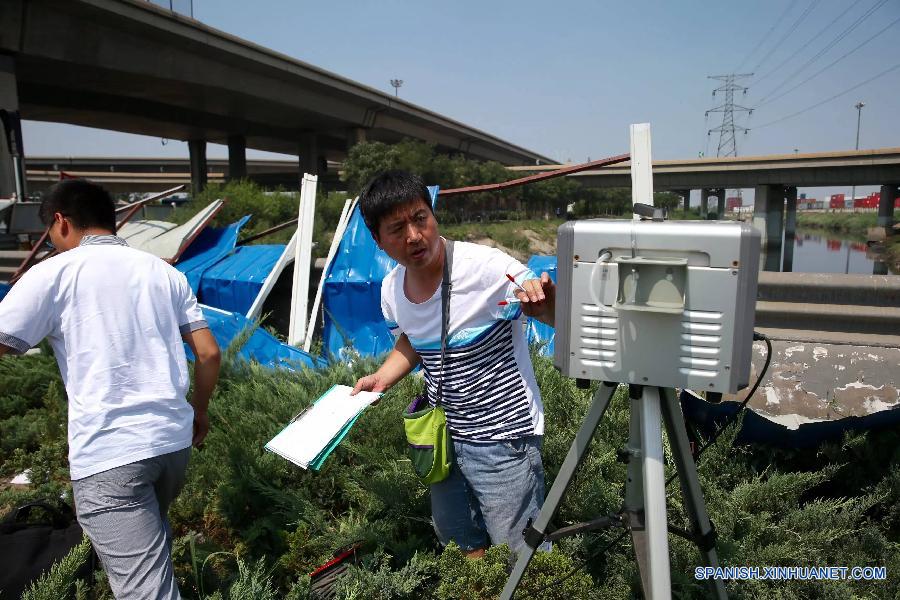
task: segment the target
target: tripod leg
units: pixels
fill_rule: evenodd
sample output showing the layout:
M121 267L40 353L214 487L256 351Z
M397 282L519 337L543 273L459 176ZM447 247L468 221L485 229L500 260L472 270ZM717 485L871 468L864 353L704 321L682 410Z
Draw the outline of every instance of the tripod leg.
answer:
M643 389L640 404L640 438L646 543L650 586L644 589L645 596L650 600L668 600L671 596L670 565L668 551L667 524L664 469L663 464L662 429L659 388L646 385ZM642 582L645 577L642 573Z
M690 519L693 532L701 539L700 550L705 566L719 567L713 529L709 519L699 482L696 466L692 457L682 412L673 389L660 389L659 393L663 396L662 412L674 458L687 512ZM718 600L727 600L727 593L722 579L707 579L714 597Z
M627 469L624 504L624 515L631 533L633 547L641 578L642 590L650 590L647 538L644 520L644 496L640 440L641 424L641 412L640 408L642 391L641 386L629 385L630 416L628 441L624 451L627 456Z
M537 546L542 542L550 521L553 517L574 474L586 453L595 431L609 404L618 384L603 382L599 387L593 398L592 404L566 456L558 474L547 496L537 519L530 531L526 532L526 543L520 551L514 568L500 596L500 600L511 600L516 588L521 580Z

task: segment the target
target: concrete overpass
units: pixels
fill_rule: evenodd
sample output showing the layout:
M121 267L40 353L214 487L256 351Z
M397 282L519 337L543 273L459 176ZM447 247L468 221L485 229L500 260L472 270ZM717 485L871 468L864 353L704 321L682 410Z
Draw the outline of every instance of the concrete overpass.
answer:
M717 215L725 215L725 190L739 188L755 188L754 223L762 232L764 246L768 249L765 270L780 270L782 266L778 261L783 237L792 242L796 226L797 187L881 185L881 196L876 230L869 235L875 239L893 234L894 206L900 184L900 147L867 150L758 156L653 161L653 182L655 191L673 191L682 195L686 207L693 189L701 189L700 212L705 217L709 212L709 198L717 197ZM596 170L578 173L571 176L590 188L630 187L630 163L626 162ZM532 172L558 169L561 165L517 166L511 170Z
M29 156L26 161L26 175L29 191L34 192L44 191L59 180L61 171L72 176L88 178L101 184L113 193L156 192L175 185L191 183L190 160L185 158L151 157L91 157ZM271 159L246 159L245 177L269 188L282 187L288 190L298 189L301 174L297 160ZM221 183L231 178L228 159L207 159L207 178L209 182ZM320 176L320 189L323 183L328 186L339 185L338 170L340 163L329 162L327 172Z
M546 157L424 108L225 33L142 0L3 0L0 4L0 110L5 111L7 127L16 138L12 153L21 151L19 119L51 121L189 141L195 184L203 184L206 141L229 145L231 173L240 177L246 168L245 148L300 155L300 169L321 174L327 160L342 160L351 145L364 139L392 143L408 137L433 143L441 150L508 164L550 162ZM12 173L0 178L0 196L9 195ZM9 158L0 156L0 165Z
M888 183L900 184L900 147L878 149L831 152L674 160L653 160L653 187L658 191L668 190L752 188L761 185L790 185L796 187L804 187L883 184ZM626 162L596 170L582 172L571 176L587 187L630 187L630 163ZM538 172L559 169L560 165L525 166L510 167L514 171Z
M684 160L659 160L653 162L654 187L657 191L670 190L681 193L687 203L692 189L701 189L701 215L708 216L710 197L718 197L716 214L725 214L725 189L755 187L754 222L763 234L766 251L765 270L790 270L792 242L796 227L797 187L863 185L881 185L881 199L875 237L892 235L894 208L900 182L900 147L854 151ZM166 158L54 157L36 157L28 159L28 179L36 189L43 189L58 179L60 170L97 180L115 191L158 191L165 186L189 182L189 162L185 159ZM299 176L298 164L289 161L273 160L245 160L243 173L265 185L293 188ZM570 175L587 187L630 187L630 164L625 163ZM231 161L215 160L208 162L210 178L219 182L231 176ZM537 172L555 170L565 165L509 166L513 172ZM333 177L339 165L334 163L328 173ZM782 257L782 238L788 244Z

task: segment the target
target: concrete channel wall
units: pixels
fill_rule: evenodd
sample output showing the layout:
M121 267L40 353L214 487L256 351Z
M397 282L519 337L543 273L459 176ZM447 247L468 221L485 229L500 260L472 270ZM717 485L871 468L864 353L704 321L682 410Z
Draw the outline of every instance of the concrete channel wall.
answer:
M900 276L886 276L761 272L760 276L756 312L756 327L779 339L821 341L867 345L900 347Z

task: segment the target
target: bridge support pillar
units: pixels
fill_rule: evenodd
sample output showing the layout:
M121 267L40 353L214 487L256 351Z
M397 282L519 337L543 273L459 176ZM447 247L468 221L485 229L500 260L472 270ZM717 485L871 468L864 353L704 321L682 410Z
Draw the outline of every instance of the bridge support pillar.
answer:
M202 192L207 186L208 178L208 174L206 150L206 140L189 140L188 143L190 163L191 181L191 193L195 196Z
M324 175L325 169L325 162L323 158L319 156L319 151L317 137L314 133L305 133L300 137L298 148L299 159L300 177L305 173L316 175Z
M685 190L680 190L676 191L682 198L682 209L685 213L689 210L690 206L690 198L691 192L690 188Z
M793 257L797 217L797 188L793 186L785 187L785 195L786 203L784 233L784 245L782 267L782 271L787 272L792 272Z
M870 241L879 241L893 234L894 216L894 209L898 193L898 186L893 184L881 186L877 220L876 227L868 233Z
M753 225L761 232L761 242L765 256L764 265L764 270L771 271L780 271L781 257L784 204L784 187L780 185L759 185L755 189Z
M231 135L228 139L228 180L238 180L247 178L246 149L246 138L242 135Z
M718 190L717 191L717 219L722 221L725 217L726 205L726 200L727 190L723 188Z
M700 217L702 219L708 219L709 198L711 190L707 188L702 188L700 196L700 207L699 205Z
M347 146L348 152L354 146L360 143L363 143L367 141L367 136L366 129L359 127L349 128L347 134Z
M10 56L0 54L0 198L9 198L14 194L20 199L24 199L26 192L26 183L20 113L14 59Z

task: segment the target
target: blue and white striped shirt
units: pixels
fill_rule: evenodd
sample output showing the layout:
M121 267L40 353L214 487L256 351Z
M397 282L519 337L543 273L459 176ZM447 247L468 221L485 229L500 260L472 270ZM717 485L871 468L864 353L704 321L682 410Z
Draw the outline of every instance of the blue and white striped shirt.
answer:
M454 248L448 344L443 374L443 404L451 433L458 439L487 442L543 434L543 409L531 362L523 326L524 320L518 303L500 307L499 302L513 296L514 287L505 276L509 272L519 283L536 276L517 260L494 248L463 242L455 242ZM404 292L405 268L398 265L382 282L382 310L389 327L396 336L405 333L422 360L429 399L434 405L440 371L441 296L440 285L431 298L418 304L409 301Z

